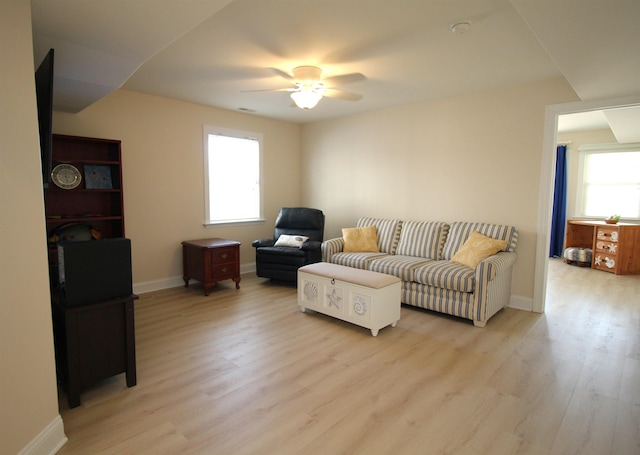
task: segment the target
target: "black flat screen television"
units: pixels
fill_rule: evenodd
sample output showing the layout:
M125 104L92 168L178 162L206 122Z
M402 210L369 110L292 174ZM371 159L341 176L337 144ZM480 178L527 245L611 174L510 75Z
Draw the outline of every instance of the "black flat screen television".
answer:
M47 189L50 182L52 167L52 127L54 68L54 49L50 49L35 73L35 78L39 131L43 184Z
M62 305L68 307L86 305L131 296L132 290L131 241L125 238L108 239L80 241L67 241L58 243L59 300Z

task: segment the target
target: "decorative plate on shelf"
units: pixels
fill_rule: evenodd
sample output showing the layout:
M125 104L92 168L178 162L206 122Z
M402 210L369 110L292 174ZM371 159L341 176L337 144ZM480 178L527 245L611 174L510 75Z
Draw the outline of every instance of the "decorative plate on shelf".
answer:
M82 180L81 172L74 166L70 164L63 163L55 166L51 173L51 177L54 184L60 188L65 189L73 189L79 186Z

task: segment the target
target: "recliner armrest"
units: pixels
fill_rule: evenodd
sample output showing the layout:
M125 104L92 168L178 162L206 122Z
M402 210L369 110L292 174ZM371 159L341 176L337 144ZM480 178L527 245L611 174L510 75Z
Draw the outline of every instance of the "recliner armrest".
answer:
M276 240L272 239L257 239L259 240L255 240L251 243L254 248L263 247L270 247L274 245Z
M319 251L321 248L322 242L311 240L306 240L308 241L304 242L300 248L305 251Z

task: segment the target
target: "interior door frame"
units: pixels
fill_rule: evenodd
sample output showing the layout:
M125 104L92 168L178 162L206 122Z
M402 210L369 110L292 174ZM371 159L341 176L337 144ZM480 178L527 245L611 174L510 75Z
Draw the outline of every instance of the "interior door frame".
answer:
M546 306L546 292L550 238L550 233L554 187L558 115L578 113L605 109L627 107L640 105L640 95L605 100L585 101L551 105L547 106L545 110L545 117L541 177L539 190L538 219L534 290L532 310L538 313L543 313Z

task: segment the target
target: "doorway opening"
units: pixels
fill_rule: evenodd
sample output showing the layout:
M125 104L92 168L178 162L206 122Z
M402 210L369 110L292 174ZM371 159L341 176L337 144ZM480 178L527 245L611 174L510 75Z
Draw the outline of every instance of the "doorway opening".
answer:
M538 233L536 252L534 291L532 310L539 313L543 313L546 305L546 295L549 253L555 167L558 120L560 115L588 112L598 110L629 107L640 106L640 96L629 97L606 100L577 102L547 106L545 113L545 123L543 143L543 151L539 200Z

